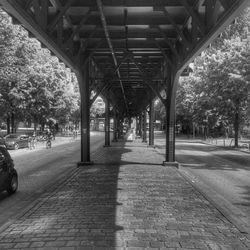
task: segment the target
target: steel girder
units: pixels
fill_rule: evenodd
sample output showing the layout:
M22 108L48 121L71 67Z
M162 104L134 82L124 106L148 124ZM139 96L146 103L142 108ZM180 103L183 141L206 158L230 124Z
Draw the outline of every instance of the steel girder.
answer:
M89 90L109 96L111 103L122 113L132 116L138 115L150 102L156 95L164 102L165 98L160 94L163 89L167 91L164 69L167 65L175 72L183 71L190 62L225 28L249 1L245 0L139 0L86 0L82 1L76 0L0 0L0 5L12 16L14 21L23 25L31 34L39 39L43 45L49 48L56 56L73 70L80 71L85 67L86 63L90 61L90 73Z

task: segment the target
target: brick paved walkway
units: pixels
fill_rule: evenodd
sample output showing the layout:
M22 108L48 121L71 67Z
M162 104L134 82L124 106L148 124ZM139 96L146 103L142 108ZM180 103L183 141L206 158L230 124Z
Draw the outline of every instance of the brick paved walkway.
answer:
M128 142L124 144L119 142L110 147L103 148L100 153L93 157L95 165L87 167L78 168L64 183L57 186L53 192L44 194L31 208L23 214L12 224L0 232L0 249L105 249L215 249L223 249L227 250L234 249L250 249L250 242L248 234L242 234L212 205L173 167L164 167L160 165L163 160L161 155L156 150L138 142Z

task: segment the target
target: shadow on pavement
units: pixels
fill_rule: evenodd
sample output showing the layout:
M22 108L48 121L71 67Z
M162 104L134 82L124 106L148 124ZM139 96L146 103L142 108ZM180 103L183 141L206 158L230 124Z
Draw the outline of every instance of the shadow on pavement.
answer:
M231 150L212 146L210 145L205 145L201 143L191 143L179 144L179 142L176 146L176 157L177 161L181 163L183 167L189 167L195 169L223 170L231 171L235 171L244 170L250 171L249 160L250 162L250 155L236 151Z
M12 229L7 229L12 232L9 234L4 234L4 241L9 243L12 250L16 245L10 243L15 239L15 244L22 243L23 237L31 248L38 245L44 248L77 247L80 249L113 249L122 244L116 236L116 232L123 230L122 226L116 224L116 219L117 211L122 204L117 202L117 193L121 190L118 185L120 166L122 155L130 152L130 149L124 149L124 143L119 143L120 147L112 148L113 155L109 153L109 148L102 148L100 152L101 155L98 159L98 151L93 158L95 164L91 166L79 167L63 184L58 186L52 193L46 193L31 207L29 211L22 215L16 220ZM2 237L0 232L0 238ZM117 164L111 163L116 162Z
M250 211L250 186L238 186L240 189L245 190L241 193L242 195L242 199L246 201L245 202L237 203L233 203L236 205L245 206L248 210L249 208L249 213Z

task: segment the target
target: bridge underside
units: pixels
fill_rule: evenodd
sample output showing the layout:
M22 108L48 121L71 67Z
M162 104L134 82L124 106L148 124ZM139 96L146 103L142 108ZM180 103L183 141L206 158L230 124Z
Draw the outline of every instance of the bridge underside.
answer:
M185 72L189 63L209 45L248 3L249 0L126 0L1 0L0 5L13 17L13 21L21 24L46 47L77 74L81 93L82 122L81 163L90 163L89 144L89 107L100 93L112 105L117 117L139 117L157 96L164 103L167 113L166 140L166 162L175 162L175 94L179 76Z

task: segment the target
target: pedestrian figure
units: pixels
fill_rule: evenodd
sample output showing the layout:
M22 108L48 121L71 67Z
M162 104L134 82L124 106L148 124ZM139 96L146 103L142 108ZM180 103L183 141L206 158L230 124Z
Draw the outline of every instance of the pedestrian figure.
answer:
M52 134L50 130L48 128L46 141L46 146L47 150L49 148L51 148L52 144L51 139L52 141Z
M28 146L31 151L32 149L32 142L31 144L32 140L32 138L33 137L29 136L28 141Z
M36 140L36 136L35 132L34 132L31 138L31 148L35 149Z
M135 129L132 129L132 139L134 142L136 137L135 133Z
M77 137L77 132L74 128L73 133L73 139L74 141Z

